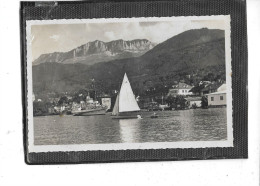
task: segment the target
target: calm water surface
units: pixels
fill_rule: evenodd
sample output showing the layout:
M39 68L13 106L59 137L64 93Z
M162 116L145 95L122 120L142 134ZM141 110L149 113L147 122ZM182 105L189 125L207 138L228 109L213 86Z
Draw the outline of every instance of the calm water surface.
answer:
M210 109L182 110L183 111L169 111L157 112L159 118L151 119L152 112L146 112L142 113L143 119L124 119L118 120L110 118L109 114L97 116L74 116L70 115L60 116L50 116L34 117L34 127L35 145L52 145L75 144L89 144L112 143L130 143L153 142L164 142L187 141L206 141L227 140L227 127L226 108L212 108Z

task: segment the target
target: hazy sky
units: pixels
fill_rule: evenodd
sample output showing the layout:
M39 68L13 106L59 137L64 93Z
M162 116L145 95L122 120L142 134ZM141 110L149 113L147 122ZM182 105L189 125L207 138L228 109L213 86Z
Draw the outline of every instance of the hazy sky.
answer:
M207 20L209 21L201 20L192 21L184 20L176 20L178 21L142 22L99 23L66 24L59 24L37 25L32 25L31 29L32 39L32 54L33 60L37 59L41 54L56 52L66 52L72 49L91 41L98 40L106 42L119 39L127 40L140 39L147 39L152 42L159 43L164 41L178 34L187 30L194 29L203 28L216 29L220 29L224 30L225 25L223 20Z

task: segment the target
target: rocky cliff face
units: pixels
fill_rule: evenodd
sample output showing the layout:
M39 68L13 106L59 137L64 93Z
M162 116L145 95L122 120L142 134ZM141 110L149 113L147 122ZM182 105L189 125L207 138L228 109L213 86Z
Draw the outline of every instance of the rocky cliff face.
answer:
M145 39L136 39L138 40L127 41L121 40L117 40L109 42L105 42L97 40L86 44L76 48L68 52L62 53L63 52L58 52L47 54L43 54L37 59L32 63L35 65L47 62L54 62L66 64L75 63L81 63L91 65L100 62L108 61L116 59L121 59L140 56L151 49L155 46L155 44Z

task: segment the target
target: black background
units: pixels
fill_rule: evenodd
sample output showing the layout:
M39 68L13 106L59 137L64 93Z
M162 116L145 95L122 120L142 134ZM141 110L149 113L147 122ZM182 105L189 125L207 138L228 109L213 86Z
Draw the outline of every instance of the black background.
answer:
M21 54L22 76L23 102L24 143L25 157L26 164L48 164L81 163L114 162L133 161L149 161L201 159L248 158L248 104L247 89L248 79L247 75L248 71L247 60L247 41L246 18L246 0L174 0L172 1L102 1L60 2L21 2L20 9ZM231 15L231 46L232 70L233 124L234 147L224 148L207 148L169 149L125 150L95 151L66 152L28 153L27 103L26 51L26 24L26 20L41 20L64 19L111 18L150 17L187 16L205 16L207 15Z

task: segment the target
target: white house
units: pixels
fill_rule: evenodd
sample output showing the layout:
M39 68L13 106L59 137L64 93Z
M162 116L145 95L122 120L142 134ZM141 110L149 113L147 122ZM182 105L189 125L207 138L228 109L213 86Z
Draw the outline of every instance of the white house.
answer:
M102 106L106 106L107 109L110 109L111 107L111 98L101 98L101 100Z
M208 98L208 105L209 107L222 106L226 106L227 102L226 104L226 84L223 84L221 85L217 87L216 86L216 91L208 94L206 95Z
M172 86L172 89L169 90L168 96L170 95L174 96L179 95L192 95L192 92L188 92L192 89L192 86L188 85L189 84L179 82L178 84Z
M227 102L226 104L226 90L222 91L216 92L208 94L207 93L208 101L208 105L209 107L220 106L226 106Z

